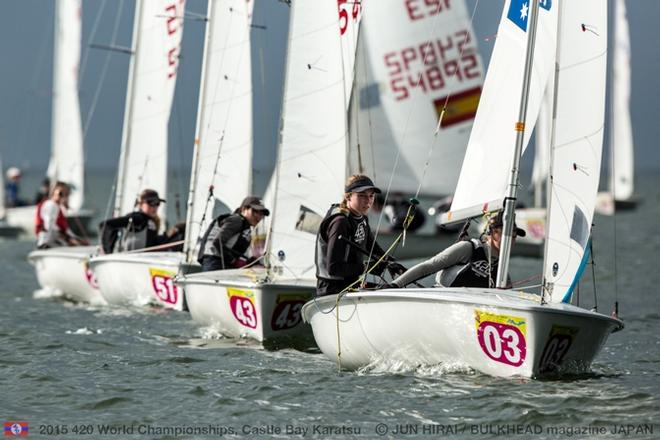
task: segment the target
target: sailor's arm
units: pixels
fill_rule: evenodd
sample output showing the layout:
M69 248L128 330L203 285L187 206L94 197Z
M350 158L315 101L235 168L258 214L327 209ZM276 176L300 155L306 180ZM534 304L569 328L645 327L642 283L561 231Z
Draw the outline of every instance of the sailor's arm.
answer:
M405 273L395 279L392 283L398 287L403 287L420 279L461 262L469 261L473 251L473 247L471 241L458 241L433 257L408 269Z

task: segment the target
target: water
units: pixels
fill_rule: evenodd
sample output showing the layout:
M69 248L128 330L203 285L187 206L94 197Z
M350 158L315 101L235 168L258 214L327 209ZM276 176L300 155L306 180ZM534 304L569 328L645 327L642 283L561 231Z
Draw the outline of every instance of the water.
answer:
M645 201L636 212L619 214L615 220L598 217L595 232L596 273L599 310L608 314L617 297L626 329L611 336L589 374L552 381L492 378L457 366L421 368L383 363L363 372L337 372L335 364L320 354L286 350L270 352L253 345L219 339L211 330L198 328L186 314L158 309L95 308L32 295L38 286L25 255L33 248L30 241L0 241L0 263L5 270L0 295L3 305L0 312L0 410L3 420L27 421L32 438L214 438L221 437L378 438L380 432L386 437L459 438L659 438L660 314L657 297L660 272L655 266L660 249L660 237L655 230L660 213L657 176L641 176L638 191ZM540 264L536 260L515 259L514 275L523 277ZM92 194L102 194L110 188L107 177L91 179ZM593 289L581 288L581 303L587 307L593 304ZM100 429L109 426L116 431L103 433ZM179 435L173 428L191 432Z

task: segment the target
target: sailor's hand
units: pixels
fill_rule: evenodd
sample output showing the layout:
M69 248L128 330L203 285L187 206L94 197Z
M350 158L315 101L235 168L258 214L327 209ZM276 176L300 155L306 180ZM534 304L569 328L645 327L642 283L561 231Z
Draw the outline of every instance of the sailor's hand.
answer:
M387 269L391 276L394 278L404 273L407 269L401 264L397 262L389 262L387 265Z

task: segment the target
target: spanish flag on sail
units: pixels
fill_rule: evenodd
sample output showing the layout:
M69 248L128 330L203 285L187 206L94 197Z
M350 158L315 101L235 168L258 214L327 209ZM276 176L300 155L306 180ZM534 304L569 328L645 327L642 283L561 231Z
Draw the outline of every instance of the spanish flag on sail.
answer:
M439 127L444 128L466 121L474 119L476 114L481 92L481 87L476 87L450 96L445 109L445 113ZM433 101L439 118L442 113L447 97L446 96Z

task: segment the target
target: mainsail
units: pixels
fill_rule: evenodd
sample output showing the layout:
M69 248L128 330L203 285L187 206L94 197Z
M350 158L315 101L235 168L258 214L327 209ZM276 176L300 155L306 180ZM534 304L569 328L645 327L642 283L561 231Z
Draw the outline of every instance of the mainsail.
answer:
M421 182L421 194L443 196L454 191L470 130L476 112L483 81L483 68L464 1L438 2L416 5L396 0L379 0L367 4L360 32L360 56L356 70L356 84L360 86L355 91L351 111L351 137L351 170L364 172L376 178L380 185L385 185L391 177L393 190L414 194ZM435 133L439 117L446 103L446 109L437 137ZM398 164L394 170L396 152L400 152Z
M600 0L574 0L561 2L561 20L555 112L555 140L552 151L550 200L548 210L548 232L544 268L544 292L555 302L569 302L574 288L579 279L587 259L592 221L600 173L604 119L607 46L607 3Z
M69 201L69 208L76 212L82 207L84 195L84 162L83 139L78 91L82 25L81 18L81 0L57 0L56 5L55 17L52 113L51 118L51 154L47 174L53 184L57 181L63 181L73 186Z
M235 209L250 191L252 167L252 94L250 40L250 29L254 2L239 0L222 1L210 0L208 4L208 21L203 61L193 168L191 178L187 230L186 250L193 250L198 237L213 218L213 209L216 199L230 210ZM208 198L211 187L214 197Z
M630 112L630 41L628 24L626 16L625 0L616 0L614 12L614 37L612 66L613 70L611 104L611 114L610 153L614 156L610 162L610 189L613 193L615 200L626 200L632 197L634 183L633 179L634 171L633 143Z
M350 88L345 81L352 81L352 76L347 78L346 66L352 66L358 31L360 10L355 16L353 4L339 2L339 22L337 5L332 2L294 1L291 6L287 67L283 103L281 135L275 181L274 209L269 248L273 257L272 264L283 268L288 276L314 278L314 246L317 230L306 226L324 215L331 205L340 201L346 177L347 137L347 109L350 96ZM354 30L344 29L344 24Z
M129 75L121 153L115 205L115 215L124 214L133 210L136 199L142 189L149 188L156 190L162 195L166 195L167 169L168 124L174 93L183 27L184 1L160 0L137 0L134 22L132 56ZM163 219L166 211L161 205L159 214Z

